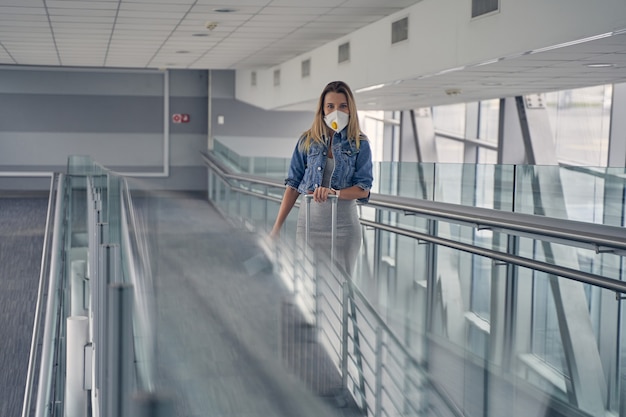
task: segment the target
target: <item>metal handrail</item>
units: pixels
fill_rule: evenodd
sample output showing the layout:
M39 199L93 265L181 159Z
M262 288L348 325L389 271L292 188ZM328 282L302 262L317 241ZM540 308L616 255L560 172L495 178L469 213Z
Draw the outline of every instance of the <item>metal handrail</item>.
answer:
M63 237L62 232L62 216L64 215L63 204L63 199L65 196L65 186L64 175L60 174L58 180L59 185L56 197L52 244L51 251L52 255L50 266L46 310L39 379L39 387L49 382L52 370L52 361L53 337L52 333L56 316L54 312L56 297L56 287L58 282L59 276L60 261L53 255L59 252L61 246ZM36 406L36 416L43 416L46 408L48 399L46 395L38 395Z
M614 252L620 255L626 254L626 239L624 239L624 228L612 226L512 212L403 197L371 193L368 206L403 212L407 214L418 214L427 218L501 231L508 233L531 238L561 242L565 241L572 246L589 248L598 252ZM394 226L374 222L364 219L359 219L362 225L388 231L461 250L474 254L485 256L510 263L540 270L547 273L561 276L588 284L595 285L621 293L626 293L626 282L505 253L478 247ZM234 179L251 183L284 188L281 182L244 174L231 175L212 154L202 154L206 162L223 180ZM264 194L231 186L232 190L271 200L276 200Z
M57 179L56 173L51 173L50 192L49 194L43 245L37 298L31 342L24 397L22 412L22 417L28 417L30 413L34 375L35 371L35 361L37 360L38 342L41 331L41 319L40 315L43 308L44 295L45 275L47 268L50 251L48 249L48 244L51 230L50 229L53 211L53 198L55 195L55 183Z
M619 293L626 293L626 282L560 266L551 264L501 252L430 235L429 234L412 231L392 226L382 224L362 219L360 224L382 230L388 231L416 239L429 242L478 255L544 272L615 291Z
M613 226L513 212L405 197L375 193L371 193L368 206L403 212L407 214L418 214L428 218L469 225L479 228L497 230L513 233L527 237L535 237L550 238L556 241L563 241L574 242L583 247L591 248L599 252L605 252L610 249L621 252L626 252L626 241L624 237L624 228ZM286 187L281 181L245 174L231 174L212 154L202 153L202 157L213 170L224 180L232 179L262 185L281 188ZM263 194L251 191L245 193L266 198Z
M513 212L432 201L396 196L377 194L372 194L368 205L413 214L418 214L425 217L469 225L482 229L490 229L513 233L527 237L547 237L559 241L575 242L582 247L590 247L599 252L605 252L609 249L626 253L626 241L624 237L624 228L613 226Z
M124 254L128 263L128 271L130 275L130 281L134 289L138 319L139 331L147 338L137 349L141 349L144 354L148 356L147 360L148 362L147 366L152 367L152 353L148 350L152 348L154 332L150 318L153 312L149 305L150 301L147 299L144 278L138 275L138 269L132 247L129 225L136 234L139 229L137 222L136 214L132 205L132 199L130 190L126 178L122 178L123 182L123 186L120 191L121 195L120 203L121 205L121 223L123 246ZM137 248L140 253L139 261L143 262L141 272L150 274L146 269L149 253L138 237L134 235ZM155 391L155 382L152 375L151 368L148 369L149 374L143 382L147 385L143 388L149 392Z

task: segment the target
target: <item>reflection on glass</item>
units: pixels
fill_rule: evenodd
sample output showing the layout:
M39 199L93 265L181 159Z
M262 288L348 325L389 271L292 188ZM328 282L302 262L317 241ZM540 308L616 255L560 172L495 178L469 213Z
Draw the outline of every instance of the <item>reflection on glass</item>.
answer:
M440 130L446 132L459 136L464 136L466 128L465 126L466 116L466 104L463 103L433 107L432 112L433 120L436 130Z
M478 121L479 127L478 138L492 144L496 144L498 143L500 100L494 99L492 100L487 100L479 102L479 108ZM487 161L479 161L484 163Z
M603 85L585 88L546 93L546 101L555 140L556 151L559 161L586 166L606 166L608 155L608 144L612 90L612 85Z

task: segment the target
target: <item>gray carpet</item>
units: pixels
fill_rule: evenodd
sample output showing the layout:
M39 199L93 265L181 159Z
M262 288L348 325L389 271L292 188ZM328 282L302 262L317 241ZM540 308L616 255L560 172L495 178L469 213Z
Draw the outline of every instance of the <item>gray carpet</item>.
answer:
M21 414L26 378L39 278L48 197L27 197L25 198L0 198L0 381L0 417L17 417Z

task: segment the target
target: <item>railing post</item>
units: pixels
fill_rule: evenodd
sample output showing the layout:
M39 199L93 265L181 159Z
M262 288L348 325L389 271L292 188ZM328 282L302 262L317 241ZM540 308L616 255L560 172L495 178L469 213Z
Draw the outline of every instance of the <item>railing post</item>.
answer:
M376 327L376 342L375 383L375 406L374 417L380 417L382 414L382 381L383 359L383 350L384 346L383 335L383 330L381 326Z
M335 270L335 251L336 247L337 227L337 200L336 196L330 198L331 204L331 266L333 273Z
M341 364L342 388L347 391L348 387L348 315L349 295L348 282L344 281L342 288L342 335Z
M314 270L314 279L313 283L314 287L314 310L315 308L314 315L315 321L316 337L320 329L321 324L320 300L321 296L320 289L320 280L322 275L320 272L320 267L316 267Z
M305 288L307 268L307 264L309 260L310 250L309 242L310 236L310 206L312 198L312 195L305 195L304 199L305 201L305 233L302 251L303 260L300 264L300 272L295 277L299 277L300 283L299 281L300 288ZM299 292L297 279L294 283L294 296L297 298ZM305 298L306 293L302 292L303 296L302 300L304 306L307 306L306 297ZM307 319L310 320L309 312L307 310ZM314 252L312 256L316 256ZM296 246L299 244L296 241Z
M92 288L95 292L92 296L95 301L94 308L92 312L93 316L94 334L95 368L95 383L94 388L100 410L100 416L107 417L106 411L108 406L106 394L107 386L107 353L108 347L106 342L108 339L108 333L106 325L108 317L109 306L108 287L111 282L115 282L117 273L120 269L119 251L119 247L115 245L103 244L103 241L108 241L108 224L104 223L100 223L97 228L98 240L97 274L93 283Z
M85 357L85 347L88 343L89 335L89 331L88 320L86 316L71 316L66 319L66 375L64 405L64 417L82 417L87 415L88 411L88 394L84 379L87 374L85 367L88 362Z
M86 272L86 261L81 259L71 261L70 286L70 316L87 316L88 312L87 311L89 307L88 294L86 290L87 281Z
M130 417L131 393L134 384L132 376L134 367L132 318L133 302L133 286L129 284L114 283L109 286L108 344L108 353L107 357L109 373L107 384L107 417Z

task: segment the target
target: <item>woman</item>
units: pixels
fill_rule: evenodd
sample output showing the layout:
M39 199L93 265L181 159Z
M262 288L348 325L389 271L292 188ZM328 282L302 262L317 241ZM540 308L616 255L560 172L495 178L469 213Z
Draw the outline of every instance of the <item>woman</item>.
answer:
M310 213L309 243L319 254L330 255L331 239L331 204L327 196L337 195L337 234L335 259L348 275L352 274L361 243L362 235L357 212L357 201L364 203L368 201L373 180L371 150L367 138L360 130L356 106L353 95L348 85L341 81L335 81L328 84L323 90L319 99L313 124L299 139L292 156L288 177L285 181L286 188L276 220L270 235L275 238L300 194L312 194ZM305 231L305 205L303 201L298 216L297 235L298 242L303 242Z

